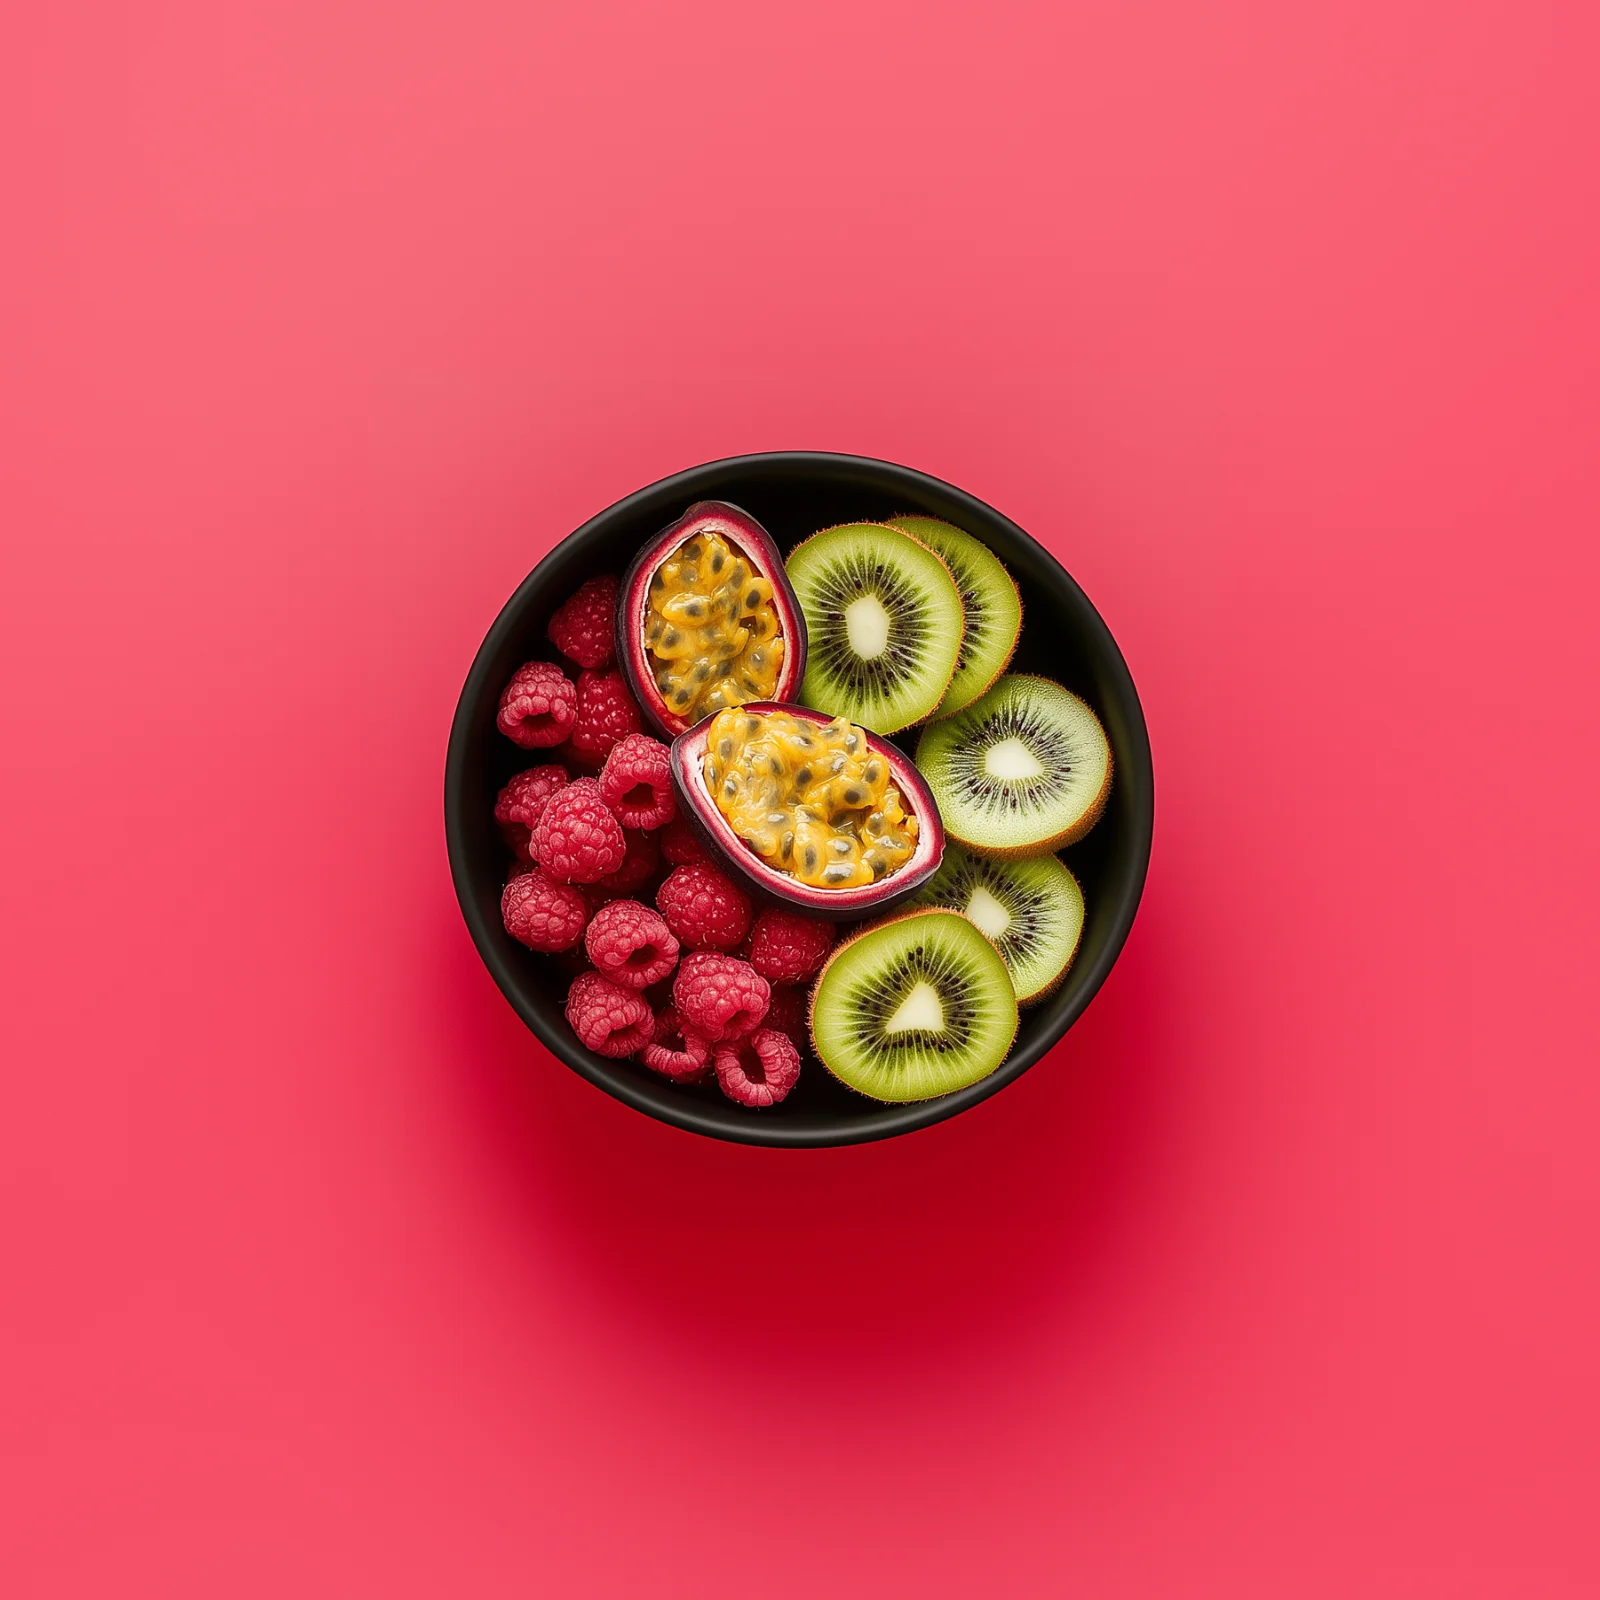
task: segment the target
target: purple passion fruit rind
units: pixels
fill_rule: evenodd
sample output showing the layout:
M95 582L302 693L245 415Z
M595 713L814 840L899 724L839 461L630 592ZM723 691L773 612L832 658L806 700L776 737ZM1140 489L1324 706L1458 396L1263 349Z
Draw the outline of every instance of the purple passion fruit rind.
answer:
M829 921L845 921L880 915L901 904L932 878L942 862L945 833L932 795L906 755L868 730L862 730L870 753L882 759L907 811L917 820L916 844L909 858L880 881L863 886L835 888L805 884L786 870L768 864L738 834L707 788L704 771L707 737L714 718L710 716L674 740L669 764L681 814L711 852L714 862L761 901ZM779 712L821 727L835 720L826 714L793 704L754 701L741 710L754 718Z
M806 625L777 546L758 522L737 507L720 501L701 501L645 544L624 575L619 592L616 629L618 660L630 688L652 728L672 740L712 712L748 699L773 703L793 700L804 673L807 651ZM687 559L680 553L694 540L705 539L708 570L702 571L694 551Z

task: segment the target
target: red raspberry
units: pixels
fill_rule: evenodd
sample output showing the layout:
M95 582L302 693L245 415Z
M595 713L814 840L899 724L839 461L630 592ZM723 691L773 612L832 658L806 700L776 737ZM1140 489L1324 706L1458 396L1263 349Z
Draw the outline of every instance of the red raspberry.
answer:
M763 1026L785 1034L804 1054L810 1050L809 1017L809 994L805 988L791 985L774 985L771 989L768 1013L763 1020Z
M579 761L587 767L599 768L615 744L629 735L640 731L640 714L619 671L600 672L585 670L579 674L576 689L576 713L570 731L570 749Z
M657 891L656 902L676 937L688 949L729 951L739 944L749 929L752 911L750 899L735 885L712 866L693 864L674 868Z
M687 818L679 816L665 825L660 835L661 851L664 859L674 865L697 863L709 863L711 859L708 850Z
M623 830L605 804L594 779L582 779L567 784L548 800L533 835L532 854L550 876L562 882L591 884L621 868L626 857Z
M502 898L502 916L507 932L530 949L551 953L569 950L582 938L588 915L587 907L577 890L553 880L541 871L532 870L512 879L505 887Z
M767 909L757 914L751 934L749 960L756 970L774 984L801 982L815 976L835 942L836 930L833 924L781 910Z
M613 659L616 607L619 582L615 576L607 575L587 580L553 615L547 629L547 636L560 652L581 667L592 669L605 667Z
M640 732L627 735L610 749L599 782L608 804L626 829L654 830L675 818L677 809L670 776L668 746Z
M784 1099L797 1081L801 1065L799 1052L792 1040L774 1029L762 1028L748 1037L720 1043L715 1047L715 1070L719 1085L727 1096L739 1104L751 1107L771 1106Z
M603 897L596 904L605 904L605 899L631 895L650 879L659 866L659 848L653 835L631 829L624 832L625 858L621 867L596 882L592 887L591 893L599 892Z
M748 964L722 954L695 951L683 957L673 987L674 1006L686 1026L702 1037L713 1042L738 1037L758 1027L766 1015L771 987Z
M639 1051L638 1058L645 1066L677 1082L698 1082L708 1076L711 1064L711 1044L694 1033L685 1031L675 1009L669 1004L657 1015L653 1040Z
M618 985L640 990L665 978L676 966L680 947L658 912L633 900L617 900L597 910L584 936L586 950L596 969Z
M585 972L574 979L567 996L565 1012L568 1021L582 1043L597 1054L613 1058L627 1057L653 1040L655 1020L645 999L638 991L621 987L597 972Z
M566 769L558 764L550 763L522 771L514 775L497 797L494 814L508 843L519 860L531 860L529 845L531 833L549 797L570 780Z
M575 727L579 704L577 689L552 662L528 662L517 670L501 695L496 724L505 735L524 748L552 747L566 739Z

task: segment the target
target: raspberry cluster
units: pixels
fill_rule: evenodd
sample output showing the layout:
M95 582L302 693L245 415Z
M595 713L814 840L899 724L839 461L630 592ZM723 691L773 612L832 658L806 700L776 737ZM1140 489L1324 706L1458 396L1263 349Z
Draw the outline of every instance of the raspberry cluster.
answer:
M567 662L529 661L514 673L500 700L496 725L512 742L543 759L511 777L497 797L493 814L513 858L501 903L505 931L529 949L551 956L571 978L565 1005L567 1021L584 1047L612 1059L630 1058L674 1084L715 1084L740 1106L767 1107L782 1101L796 1083L808 1041L806 988L833 947L833 926L783 910L755 910L745 892L723 873L675 803L667 746L641 732L641 716L615 663L616 577L588 579L552 616L546 635Z

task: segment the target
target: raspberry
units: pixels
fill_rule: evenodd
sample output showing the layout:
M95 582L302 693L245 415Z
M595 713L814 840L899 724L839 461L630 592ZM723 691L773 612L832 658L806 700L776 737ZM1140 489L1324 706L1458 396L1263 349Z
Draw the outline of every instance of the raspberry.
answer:
M761 1028L750 1036L717 1044L715 1052L715 1070L719 1085L727 1096L739 1104L751 1107L771 1106L784 1099L797 1081L801 1065L799 1051L788 1037L773 1029Z
M691 864L673 869L657 891L656 903L676 937L688 949L729 951L739 944L750 927L751 903L748 897L722 874L708 865Z
M770 996L770 986L748 964L718 953L694 952L683 957L673 987L673 1001L678 1014L693 1032L712 1042L738 1037L758 1027L766 1014Z
M666 977L678 963L679 946L660 914L634 900L617 900L597 910L584 936L586 951L599 972L621 986L640 990Z
M670 777L669 752L664 744L642 733L629 734L611 748L599 781L606 801L626 829L654 830L675 818L677 808Z
M629 735L640 731L640 714L619 671L600 672L584 670L577 680L575 718L570 727L569 746L576 757L584 766L599 768L614 745Z
M502 919L507 932L528 948L549 953L564 951L573 947L583 935L588 913L581 894L570 886L555 881L541 871L531 870L507 883L502 898Z
M661 851L665 860L674 865L697 863L710 863L710 853L686 817L680 816L665 824L660 837Z
M626 856L623 830L605 804L594 779L582 779L567 784L548 800L532 837L532 855L551 877L563 882L591 884L622 867Z
M619 583L615 576L607 575L587 580L553 615L547 629L547 636L560 652L581 667L592 669L605 667L613 659L616 605Z
M629 1056L653 1040L654 1018L646 1001L638 991L620 987L597 972L586 972L575 978L568 992L565 1010L566 1018L582 1044L598 1054L613 1058Z
M652 1070L678 1082L697 1082L708 1076L711 1062L711 1047L708 1041L691 1032L685 1031L675 1009L669 1003L656 1017L653 1041L638 1051L638 1059Z
M553 663L535 661L524 664L513 676L501 695L496 724L505 735L524 748L542 748L562 743L575 727L579 702L576 688Z
M768 909L757 914L751 934L749 961L756 970L774 984L802 982L815 975L833 946L837 931L832 924L785 911Z
M764 1027L783 1033L805 1054L810 1048L809 1019L809 996L806 989L790 985L773 985L771 989L768 1013L763 1020Z
M603 896L596 904L605 904L605 899L631 895L651 878L659 865L659 848L653 835L631 829L624 832L625 858L620 868L597 881L592 887L591 893L598 892Z
M522 771L514 775L497 797L494 814L508 843L519 860L531 860L529 845L531 833L549 797L570 780L566 769L558 764L550 763Z

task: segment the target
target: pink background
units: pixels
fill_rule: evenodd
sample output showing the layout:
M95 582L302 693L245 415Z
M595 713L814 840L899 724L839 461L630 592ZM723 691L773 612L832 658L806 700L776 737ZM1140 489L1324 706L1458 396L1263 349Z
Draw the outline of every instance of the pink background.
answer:
M1596 442L1600 247L1595 7L1572 0L1069 0L1064 4L567 5L347 0L8 5L0 25L0 726L5 727L0 1584L8 1596L585 1595L1591 1596L1600 1590L1600 1293L1597 1288ZM987 497L1058 551L1118 633L1147 704L1161 806L1148 896L1122 962L1078 1029L1018 1086L953 1123L882 1147L789 1156L698 1141L613 1104L536 1048L488 980L454 908L441 833L441 765L454 696L492 614L549 544L625 491L707 457L770 447L842 448L907 461Z

